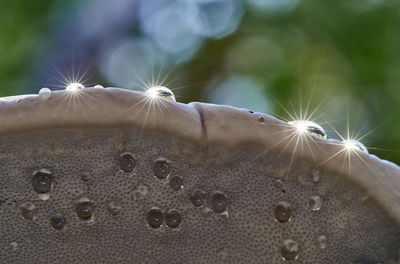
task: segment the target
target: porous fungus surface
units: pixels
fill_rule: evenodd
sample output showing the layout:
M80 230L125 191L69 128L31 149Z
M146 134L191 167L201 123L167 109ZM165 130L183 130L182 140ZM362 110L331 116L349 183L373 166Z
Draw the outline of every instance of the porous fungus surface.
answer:
M307 155L307 147L294 156L290 144L285 150L278 144L273 144L272 132L281 131L282 126L274 126L275 120L265 115L263 123L244 110L222 107L217 114L209 105L196 103L188 106L167 102L162 117L157 107L148 115L147 126L138 106L124 113L137 117L124 122L122 117L109 120L94 116L95 110L85 110L82 104L73 105L63 117L65 121L56 121L46 112L36 113L29 106L33 102L49 112L49 108L29 97L30 103L19 102L20 108L8 101L3 107L3 118L9 129L3 127L0 139L0 224L0 263L285 263L397 263L399 255L400 239L399 220L392 208L399 210L399 203L394 192L382 198L378 196L383 189L395 192L397 182L383 184L394 189L376 186L377 193L371 192L376 182L360 184L359 175L365 173L365 180L375 176L390 180L400 177L396 166L366 155L362 156L373 168L382 168L376 172L354 159L352 170L335 168L330 162L339 163L334 159L319 167L317 161L335 152L329 144L326 148L322 139L315 139L311 150L322 149L318 158ZM32 119L32 130L9 117L13 114L10 109L25 109L23 117L42 117L39 128ZM107 107L107 100L94 94L84 99L103 105L103 113L115 111ZM125 104L118 93L109 103L118 107ZM243 127L241 131L235 131L232 126L255 123L254 127ZM37 180L36 171L44 171L46 176ZM92 119L91 125L84 125L84 118ZM394 203L384 207L385 201Z

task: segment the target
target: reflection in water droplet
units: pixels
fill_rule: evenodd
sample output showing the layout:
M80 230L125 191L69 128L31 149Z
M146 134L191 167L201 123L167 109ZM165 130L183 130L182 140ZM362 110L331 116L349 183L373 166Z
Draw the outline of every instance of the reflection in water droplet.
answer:
M51 95L51 90L48 88L42 88L40 89L38 94L40 99L44 100L49 98Z
M163 86L154 86L156 87L152 87L145 91L145 94L152 99L156 99L160 97L163 98L173 101L176 101L174 93L169 89Z
M19 209L20 209L21 216L25 219L30 220L34 219L37 214L37 209L35 205L29 202L22 204Z
M357 150L362 151L366 153L368 153L368 149L366 148L364 144L363 144L359 141L351 139L347 139L342 141L346 149L349 150Z
M322 235L317 238L318 246L321 250L322 249L326 248L327 244L327 240L326 236Z
M178 227L182 220L182 218L178 211L173 209L172 209L168 211L165 216L165 222L167 226L171 228L175 228Z
M282 259L286 261L290 261L294 260L298 258L298 246L296 242L290 239L288 239L284 241L280 251Z
M162 224L164 219L163 213L162 213L161 209L157 208L154 207L147 212L146 220L148 225L153 228L157 228L161 227Z
M75 209L76 213L78 217L79 218L83 220L91 220L94 214L94 207L92 201L91 201L87 198L80 198L78 202Z
M51 220L51 224L55 230L60 230L65 226L66 222L66 219L61 213L57 213L52 216L50 222Z
M200 207L204 206L205 202L205 192L197 189L198 190L194 190L189 196L189 199L195 208L196 207Z
M312 172L312 181L315 183L320 181L320 171L318 169L314 169Z
M12 250L16 251L18 248L18 243L14 241L15 242L11 242L10 245L12 249Z
M297 120L288 122L290 125L294 126L294 127L298 133L303 134L306 132L324 139L326 138L326 133L323 128L314 122L305 120Z
M50 171L46 169L41 169L39 170L34 172L33 175L32 185L35 192L39 194L39 198L43 200L47 200L50 196L50 193L52 189L53 185L53 179L52 175Z
M177 176L173 177L172 177L169 182L169 185L173 190L178 191L182 189L183 187L183 179L181 177Z
M138 200L143 197L147 195L149 191L149 187L146 185L142 183L141 183L130 193L133 200Z
M213 211L217 213L221 213L225 211L227 209L228 205L228 200L226 196L221 192L215 192L212 196L210 202L210 207Z
M169 162L165 159L161 158L157 160L156 160L153 165L153 175L158 178L161 179L165 179L170 173L170 169Z
M121 153L119 164L121 170L126 173L130 173L131 172L135 169L136 165L136 161L132 153L123 153L122 155Z
M278 203L274 210L274 216L276 221L282 223L289 222L292 216L292 212L290 204L284 201L282 201Z
M322 204L321 199L319 196L312 196L309 200L309 205L313 211L317 211L320 210Z
M283 185L283 180L279 178L276 178L274 181L274 186L278 188L281 188Z
M107 208L108 212L112 215L115 216L119 215L119 214L121 211L121 205L119 201L112 201L108 204Z

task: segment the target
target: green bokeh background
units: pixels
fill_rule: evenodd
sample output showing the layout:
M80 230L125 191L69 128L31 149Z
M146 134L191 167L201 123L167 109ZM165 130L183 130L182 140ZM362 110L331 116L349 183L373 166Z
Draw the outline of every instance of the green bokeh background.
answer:
M371 148L371 153L400 164L400 0L337 0L333 1L303 0L292 12L270 12L245 5L245 13L237 29L232 35L219 39L208 39L192 59L175 67L170 78L175 80L170 87L186 87L176 90L178 100L183 102L198 101L207 101L207 95L217 82L227 76L247 76L261 84L269 101L270 114L286 118L305 112L306 105L310 102L309 110L313 110L319 105L313 117L326 128L329 137L339 137L332 127L345 137L349 123L349 131L360 136L370 133L361 141ZM35 93L45 85L40 76L42 66L54 60L57 54L47 52L56 46L55 36L63 33L56 30L59 25L54 25L55 5L69 8L63 13L68 23L68 12L76 12L85 1L72 1L68 2L43 0L31 1L21 1L1 0L0 8L0 97L25 93ZM97 59L93 57L92 82L111 86L96 67ZM133 24L129 34L139 35Z

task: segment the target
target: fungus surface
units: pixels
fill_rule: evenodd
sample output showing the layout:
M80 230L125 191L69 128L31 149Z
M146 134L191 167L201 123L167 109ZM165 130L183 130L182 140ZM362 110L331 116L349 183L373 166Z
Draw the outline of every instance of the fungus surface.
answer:
M36 260L42 263L283 263L335 263L392 264L398 262L400 245L400 167L361 151L349 158L352 166L342 168L343 158L339 153L344 144L335 144L321 137L314 137L307 146L295 148L295 142L284 141L293 132L286 123L266 115L255 115L244 109L200 103L183 104L167 100L155 108L144 94L115 88L98 89L87 88L80 90L79 96L65 101L68 91L53 91L46 100L34 95L18 97L18 103L10 99L0 101L1 124L0 129L0 201L0 263L24 263ZM41 199L37 194L51 192L47 200Z

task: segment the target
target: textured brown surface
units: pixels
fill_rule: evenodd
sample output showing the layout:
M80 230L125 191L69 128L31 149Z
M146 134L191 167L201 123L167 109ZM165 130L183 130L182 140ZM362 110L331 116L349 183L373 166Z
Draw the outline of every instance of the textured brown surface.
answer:
M259 115L228 107L199 104L184 105L166 102L168 109L156 108L148 113L145 125L146 104L140 111L138 105L126 112L126 107L139 95L128 91L100 89L88 89L90 104L75 104L66 112L66 105L58 104L56 110L51 111L50 105L62 98L62 91L45 101L32 97L30 102L7 102L0 106L3 123L0 145L0 199L2 203L0 209L0 263L268 263L284 263L281 257L281 248L285 240L292 239L298 244L298 258L292 263L396 263L400 246L399 211L399 169L394 165L361 153L370 167L352 157L352 170L341 168L343 158L337 157L318 168L321 180L313 182L317 163L335 153L337 147L318 139L308 147L300 148L293 157L293 145L276 144L288 130L284 123L264 115L264 122L258 121ZM152 228L146 224L146 213L155 206L164 212L175 208L182 216L182 221L177 228L166 227ZM54 178L54 185L49 200L41 200L32 187L32 172L43 168L50 170ZM90 199L94 205L94 218L89 221L80 220L75 213L77 201L83 197ZM211 194L220 191L228 198L228 211L220 215L210 211ZM166 180L153 177L153 162L160 158L168 159L172 170ZM283 201L290 204L292 217L289 222L279 223L274 218L275 205ZM122 172L119 167L120 154L133 153L137 163L133 173ZM188 197L195 188L206 192L206 205L202 208L195 208ZM32 202L38 208L34 220L23 219L17 206ZM52 227L51 218L56 213L64 214L67 222L60 231ZM170 187L169 180L174 176L181 176L184 188L177 192ZM309 201L312 196L320 196L321 210L313 211ZM109 212L109 205L112 200L121 205L120 213L116 217ZM326 247L321 250L318 240L319 236L326 236ZM283 181L283 186L276 186L277 177ZM64 112L64 121L54 117ZM16 117L31 121L26 124ZM385 190L392 193L379 196Z

